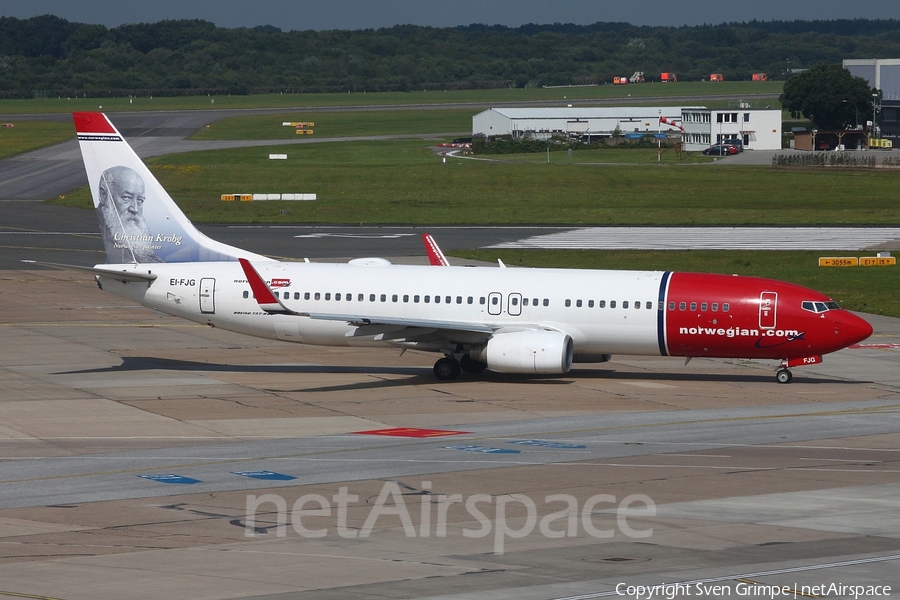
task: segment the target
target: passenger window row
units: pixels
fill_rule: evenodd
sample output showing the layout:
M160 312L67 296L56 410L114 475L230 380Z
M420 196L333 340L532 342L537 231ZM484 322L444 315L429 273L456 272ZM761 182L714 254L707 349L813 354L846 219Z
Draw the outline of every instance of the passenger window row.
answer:
M635 301L633 304L626 300L621 302L621 309L627 309L633 306L634 309L654 309L654 303L650 301L643 302L641 301ZM607 300L600 300L596 302L596 306L602 309L608 307L614 310L617 306L617 300L610 300L607 304ZM586 303L580 299L574 301L575 307L580 308L584 306L588 308L595 308L595 300L587 300ZM572 307L572 299L565 299L565 307Z
M422 295L416 294L411 296L407 294L402 295L392 294L389 302L417 303L454 304L460 305L464 303L470 305L475 304L475 298L471 296L464 297L460 296ZM305 292L301 295L304 300L327 301L354 301L354 293L337 293ZM378 302L387 303L388 299L388 294L369 294L357 293L355 301L362 302L367 300L373 303ZM277 298L288 300L293 296L293 300L300 300L301 292L273 291L273 295ZM541 300L537 298L522 298L522 306L541 306ZM491 296L491 304L497 306L500 300L498 296ZM488 297L482 296L478 298L479 305L485 305ZM518 296L513 296L511 300L514 306L518 306ZM549 307L549 299L544 298L542 302L543 307ZM242 293L245 299L250 297L250 292L246 290Z
M710 310L717 313L720 309L719 303L713 303L701 302L699 305L699 311L704 312ZM677 304L678 310L683 311L687 310L688 306L687 302L682 301ZM730 303L721 303L721 310L723 312L730 312ZM698 302L690 302L690 311L695 313L698 309ZM670 301L668 305L668 310L672 311L676 310L676 301Z

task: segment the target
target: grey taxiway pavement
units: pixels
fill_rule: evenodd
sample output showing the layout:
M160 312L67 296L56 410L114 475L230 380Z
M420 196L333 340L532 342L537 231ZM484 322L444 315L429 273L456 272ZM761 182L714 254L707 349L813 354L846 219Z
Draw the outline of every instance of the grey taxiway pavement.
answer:
M767 362L623 357L557 377L480 376L439 383L431 375L432 357L410 352L298 346L248 338L164 317L100 292L89 279L66 271L0 271L0 592L49 598L417 598L495 598L636 597L619 586L703 581L728 586L734 596L747 581L782 586L897 585L900 554L900 321L870 316L877 334L861 346L829 356L824 364L797 370L791 385L777 385Z
M639 585L679 584L656 593L673 597L772 596L772 589L795 591L803 597L887 597L900 583L900 321L870 315L876 334L859 346L828 356L823 364L795 370L794 384L777 385L769 362L625 357L556 377L525 378L490 374L437 383L430 374L433 357L411 352L298 346L248 338L161 316L98 290L89 277L69 272L25 269L17 257L83 264L102 262L93 214L52 208L37 202L1 202L0 207L0 545L0 595L43 598L554 598L637 597ZM276 256L333 259L372 254L421 261L420 228L211 228L203 230L220 240ZM431 229L445 249L513 243L571 232L574 228Z

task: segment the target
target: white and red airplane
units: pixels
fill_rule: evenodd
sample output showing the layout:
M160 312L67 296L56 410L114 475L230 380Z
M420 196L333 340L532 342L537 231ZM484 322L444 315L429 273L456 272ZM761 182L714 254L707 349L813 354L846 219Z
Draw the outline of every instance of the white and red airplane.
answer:
M436 378L446 380L488 369L502 373L563 374L576 362L605 362L613 354L782 360L775 378L783 384L791 381L790 367L821 363L821 356L862 341L873 333L870 324L817 291L789 283L743 276L651 271L450 267L436 244L428 249L432 263L443 267L393 265L382 259L357 259L345 264L281 262L209 239L194 227L103 113L74 113L74 120L107 253L107 264L81 268L94 274L100 288L164 313L243 334L305 344L337 346L389 346L433 352L444 355L433 365Z

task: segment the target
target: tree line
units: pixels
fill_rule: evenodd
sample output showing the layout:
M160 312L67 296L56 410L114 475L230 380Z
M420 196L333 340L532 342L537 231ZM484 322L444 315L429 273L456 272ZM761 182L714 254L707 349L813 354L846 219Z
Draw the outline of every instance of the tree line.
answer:
M748 80L753 72L765 72L773 79L784 78L794 70L851 58L900 57L900 20L766 21L678 27L636 26L625 23L527 25L515 27L477 25L443 28L406 25L366 30L283 31L273 25L251 28L221 28L203 20L171 20L114 27L71 22L49 14L28 19L0 17L0 97L23 98L48 95L181 95L203 93L231 93L440 90L608 83L612 78L643 70L652 79L662 72L676 72L681 81L707 79L710 73L722 73L727 80Z

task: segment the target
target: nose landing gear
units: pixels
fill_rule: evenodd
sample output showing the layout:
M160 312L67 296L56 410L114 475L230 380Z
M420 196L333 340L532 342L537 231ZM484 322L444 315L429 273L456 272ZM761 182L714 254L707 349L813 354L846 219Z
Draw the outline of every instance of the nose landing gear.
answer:
M778 383L785 384L792 382L792 375L791 371L786 368L780 368L776 373L776 380Z

